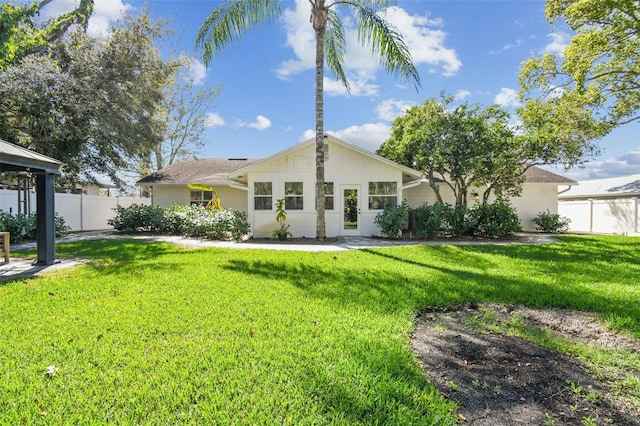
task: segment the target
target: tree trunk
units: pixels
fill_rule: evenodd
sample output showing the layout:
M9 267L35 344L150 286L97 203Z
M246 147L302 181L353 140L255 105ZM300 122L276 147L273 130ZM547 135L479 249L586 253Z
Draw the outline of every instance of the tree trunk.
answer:
M316 238L320 240L326 239L325 204L324 175L324 130L323 99L324 57L324 43L328 12L324 4L324 0L315 0L312 5L312 20L316 38L315 79L315 113L316 135L316 209L317 218Z

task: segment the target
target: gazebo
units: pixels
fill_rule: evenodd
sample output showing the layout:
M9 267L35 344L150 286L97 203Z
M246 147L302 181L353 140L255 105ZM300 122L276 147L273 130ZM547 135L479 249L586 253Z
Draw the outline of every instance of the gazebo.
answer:
M36 214L37 228L37 256L36 265L51 265L55 263L55 209L54 202L55 198L54 177L61 174L63 163L50 157L26 149L0 139L0 173L10 171L26 171L36 176L36 198L37 210Z

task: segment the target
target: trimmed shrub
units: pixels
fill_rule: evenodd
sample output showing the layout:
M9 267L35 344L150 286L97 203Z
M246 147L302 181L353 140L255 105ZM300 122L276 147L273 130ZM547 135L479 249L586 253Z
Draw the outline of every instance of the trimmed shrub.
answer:
M0 231L6 232L10 232L10 239L11 243L18 243L27 240L37 240L37 214L33 213L27 216L21 213L14 215L8 212L0 211ZM63 217L55 212L54 221L54 232L56 237L64 235L71 229L66 224Z
M155 206L133 205L127 208L117 207L117 216L107 222L121 232L135 233L140 232L157 232L175 235L182 235L188 237L221 240L240 240L249 232L249 225L244 214L230 209L213 209L209 210L200 205L181 206L175 205L165 209Z
M437 237L443 232L444 218L443 204L438 203L431 206L426 204L413 210L414 213L416 230L416 236L419 238L428 239Z
M164 212L161 207L155 206L133 204L129 207L116 206L116 215L113 219L108 219L107 223L119 231L127 233L150 232L159 232L163 230L164 216Z
M506 202L499 201L492 204L481 204L473 206L468 210L466 222L471 233L475 236L504 238L522 230L519 218L514 208Z
M473 235L473 224L468 221L467 213L468 209L464 206L459 205L441 204L442 217L443 221L443 231L447 232L455 237L467 235Z
M552 213L548 210L545 212L540 212L533 220L536 230L543 232L551 233L555 233L564 232L568 231L571 220L568 218L560 215L556 213Z
M402 204L392 207L387 207L381 212L376 215L374 222L380 229L382 234L388 238L395 239L401 237L401 232L407 223L408 219L408 213L409 209L405 200Z

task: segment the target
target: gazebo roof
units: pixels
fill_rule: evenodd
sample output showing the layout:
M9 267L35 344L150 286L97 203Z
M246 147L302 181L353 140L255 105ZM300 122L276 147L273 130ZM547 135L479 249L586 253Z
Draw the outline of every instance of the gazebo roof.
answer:
M27 149L5 141L0 139L0 171L25 171L44 172L58 175L62 173L60 169L64 163L50 157L34 152Z

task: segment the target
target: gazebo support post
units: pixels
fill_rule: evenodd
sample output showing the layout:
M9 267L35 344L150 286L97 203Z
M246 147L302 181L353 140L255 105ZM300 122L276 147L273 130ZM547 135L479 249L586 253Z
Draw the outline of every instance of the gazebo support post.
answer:
M35 264L41 266L51 265L55 263L55 209L54 202L55 198L54 175L46 172L36 175L36 192L37 208L36 212L37 232L37 260Z

